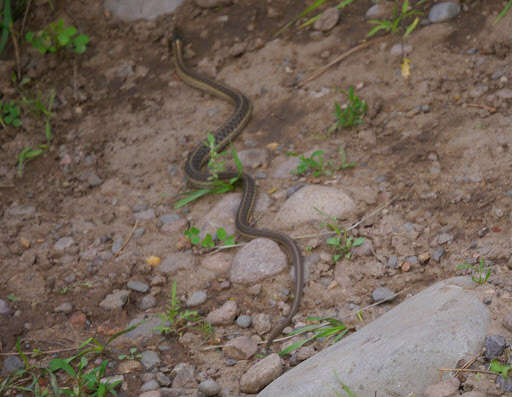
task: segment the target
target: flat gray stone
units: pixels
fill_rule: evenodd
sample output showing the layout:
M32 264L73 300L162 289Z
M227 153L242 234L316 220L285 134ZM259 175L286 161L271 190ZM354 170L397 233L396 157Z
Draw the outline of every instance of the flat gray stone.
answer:
M308 185L298 191L286 200L277 214L275 224L281 228L288 228L314 221L325 221L326 217L314 208L316 208L324 213L341 219L345 219L352 214L355 209L355 202L345 193L339 189L331 187L315 185Z
M258 396L263 397L286 395L297 397L316 396L336 396L333 388L340 387L336 376L359 397L374 397L376 390L380 394L385 390L387 395L422 395L428 386L439 381L439 368L450 368L455 366L460 357L476 355L481 351L484 339L489 329L490 315L488 310L473 291L477 285L468 277L457 277L437 283L397 306L360 330L321 352L292 369L264 389Z
M161 15L173 12L184 0L105 0L105 8L109 10L113 15L125 21L131 21L139 19L146 19L151 20Z
M98 305L102 308L109 311L120 310L127 302L130 295L130 291L126 290L114 290L111 294L107 295L103 301Z
M156 352L151 350L148 350L141 353L141 362L146 369L149 369L159 364L160 360L159 356Z

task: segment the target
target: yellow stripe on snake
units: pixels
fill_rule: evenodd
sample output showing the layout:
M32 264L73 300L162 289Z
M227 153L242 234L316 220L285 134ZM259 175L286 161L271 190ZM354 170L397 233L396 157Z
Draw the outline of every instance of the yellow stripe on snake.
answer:
M204 77L187 68L183 59L183 40L175 29L171 42L174 54L174 61L177 74L182 81L191 86L230 102L234 105L234 111L230 118L220 127L216 131L214 135L217 150L220 151L239 135L248 123L252 110L252 105L248 98L239 91L216 81ZM257 194L255 180L244 172L240 176L243 187L242 198L235 219L235 227L240 234L249 238L262 237L274 240L286 248L295 267L295 292L293 301L289 314L272 331L267 340L267 348L272 342L290 322L298 310L303 290L304 276L304 266L301 252L295 240L283 233L252 227L249 220L255 204ZM211 186L210 173L201 170L209 159L209 148L201 141L194 149L188 157L184 167L185 178L193 185L199 187L207 187ZM236 172L223 172L218 174L219 180L228 180L240 175Z

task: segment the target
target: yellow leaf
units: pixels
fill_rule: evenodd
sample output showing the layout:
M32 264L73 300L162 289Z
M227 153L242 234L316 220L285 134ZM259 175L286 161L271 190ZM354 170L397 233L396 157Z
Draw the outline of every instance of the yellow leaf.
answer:
M410 61L408 58L404 58L402 63L401 66L401 73L402 77L407 78L410 76Z
M146 263L151 266L156 266L160 264L161 262L161 258L156 256L151 256L146 259Z
M277 189L274 187L272 188L268 191L268 194L274 194L272 193L276 192Z

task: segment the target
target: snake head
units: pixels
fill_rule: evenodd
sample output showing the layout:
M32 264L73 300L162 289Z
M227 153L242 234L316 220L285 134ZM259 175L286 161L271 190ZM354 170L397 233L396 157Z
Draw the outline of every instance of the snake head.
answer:
M172 42L179 41L183 41L181 31L178 27L175 27L172 34L171 39Z

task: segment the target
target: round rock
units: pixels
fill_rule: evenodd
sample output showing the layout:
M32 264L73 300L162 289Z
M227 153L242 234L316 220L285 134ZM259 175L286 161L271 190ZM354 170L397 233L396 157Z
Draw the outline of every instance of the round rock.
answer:
M220 393L221 389L220 385L215 381L211 379L209 379L204 381L199 384L199 391L205 395L206 396L214 396Z
M324 221L325 219L323 215L314 208L316 208L325 213L340 219L346 218L353 213L356 207L354 201L345 193L339 189L331 187L314 185L308 185L298 191L286 200L277 214L275 224L281 228L290 228L313 221Z
M237 253L233 261L230 274L230 280L235 283L252 284L260 281L277 274L285 269L287 262L287 258L277 243L271 240L264 238L258 238L253 240L241 248Z
M432 23L444 22L455 17L460 13L461 7L458 2L446 1L448 2L442 2L434 5L430 10L428 18Z

